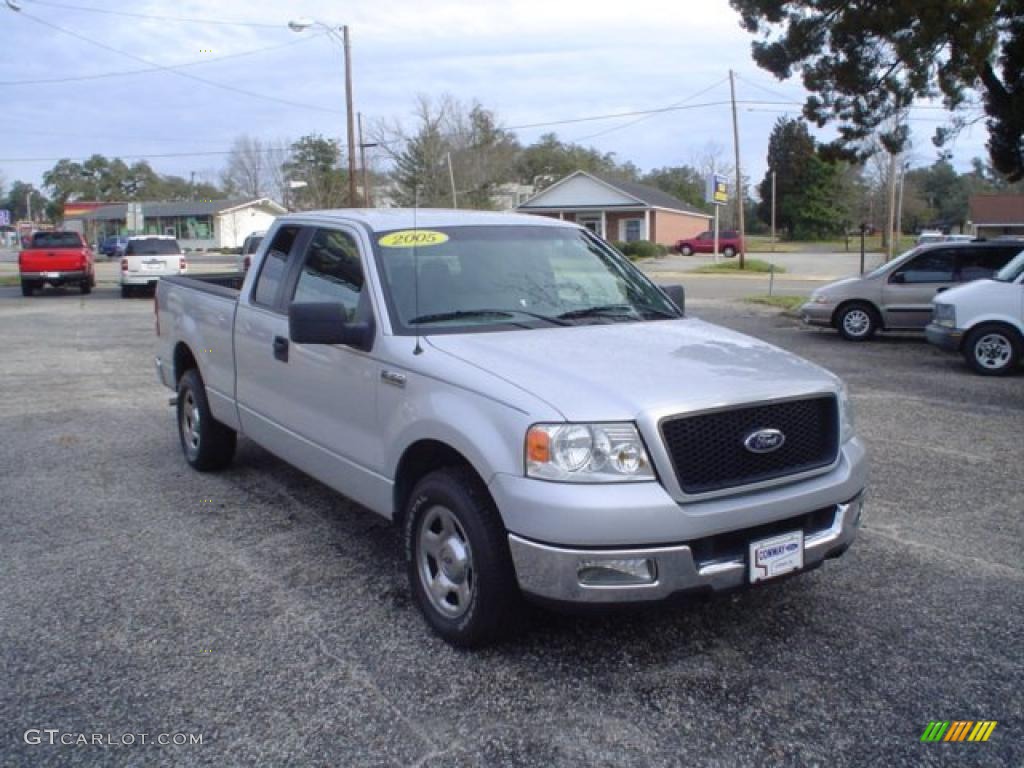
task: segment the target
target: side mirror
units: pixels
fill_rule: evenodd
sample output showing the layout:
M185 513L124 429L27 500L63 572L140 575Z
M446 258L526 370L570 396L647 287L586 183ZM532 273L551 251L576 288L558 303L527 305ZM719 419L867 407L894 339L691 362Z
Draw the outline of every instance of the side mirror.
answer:
M676 306L680 312L685 314L685 292L684 287L680 284L660 286L662 290Z
M373 324L364 322L351 323L347 321L347 311L341 303L291 303L289 307L289 337L292 342L310 344L342 344L366 351L372 348L374 334Z
M904 284L906 281L904 273L900 272L891 275L889 282L896 284Z

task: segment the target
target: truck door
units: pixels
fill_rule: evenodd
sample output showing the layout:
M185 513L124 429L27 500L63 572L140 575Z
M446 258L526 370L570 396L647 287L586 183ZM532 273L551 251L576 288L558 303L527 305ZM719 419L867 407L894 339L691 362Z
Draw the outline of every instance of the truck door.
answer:
M376 394L381 367L368 353L343 345L301 344L289 341L286 308L292 302L330 302L343 304L350 320L373 318L373 311L369 291L365 290L363 260L355 232L340 226L313 228L292 253L293 266L286 270L280 296L281 313L269 340L265 337L256 343L263 351L263 375L268 376L262 397L269 404L260 417L275 434L274 443L265 445L303 470L361 502L373 507L379 492L383 459L376 414ZM237 372L241 388L244 375L241 361Z
M889 275L882 292L882 302L886 328L894 329L923 329L931 317L931 303L935 296L955 284L955 250L947 247L927 250L910 259Z

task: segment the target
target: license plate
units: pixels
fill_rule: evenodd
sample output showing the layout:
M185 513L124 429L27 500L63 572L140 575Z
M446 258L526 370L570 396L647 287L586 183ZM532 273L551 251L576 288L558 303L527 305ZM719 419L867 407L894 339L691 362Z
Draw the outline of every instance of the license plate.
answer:
M143 264L142 266L144 271L159 271L164 268L164 264Z
M43 277L50 278L58 278L62 275L61 274L60 272L45 272Z
M803 568L803 532L799 530L751 542L749 546L750 578L751 584L783 575Z

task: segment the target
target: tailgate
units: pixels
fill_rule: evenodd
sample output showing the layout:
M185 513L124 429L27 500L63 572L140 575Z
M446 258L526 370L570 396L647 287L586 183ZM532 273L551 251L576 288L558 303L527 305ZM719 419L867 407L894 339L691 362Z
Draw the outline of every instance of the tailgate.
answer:
M130 274L142 276L150 275L157 276L180 274L180 261L183 257L177 254L169 255L145 254L143 255L131 255L124 257L127 262L127 270Z
M83 250L79 248L73 249L33 249L22 251L19 257L20 272L82 272L85 267L86 258Z

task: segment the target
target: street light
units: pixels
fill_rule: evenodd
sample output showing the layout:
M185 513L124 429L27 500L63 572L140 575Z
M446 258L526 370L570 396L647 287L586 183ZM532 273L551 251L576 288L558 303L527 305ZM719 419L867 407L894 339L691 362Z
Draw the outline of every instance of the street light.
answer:
M340 39L342 43L344 52L347 129L348 161L349 200L351 206L355 208L356 200L356 175L353 107L350 52L349 29L347 25L340 26L342 33ZM298 18L288 22L288 28L295 32L301 32L312 26L317 26L322 28L335 39L339 39L337 28L320 21L308 18ZM14 0L6 0L10 3Z
M18 12L22 10L21 6L14 0L6 0L6 5L12 10Z

